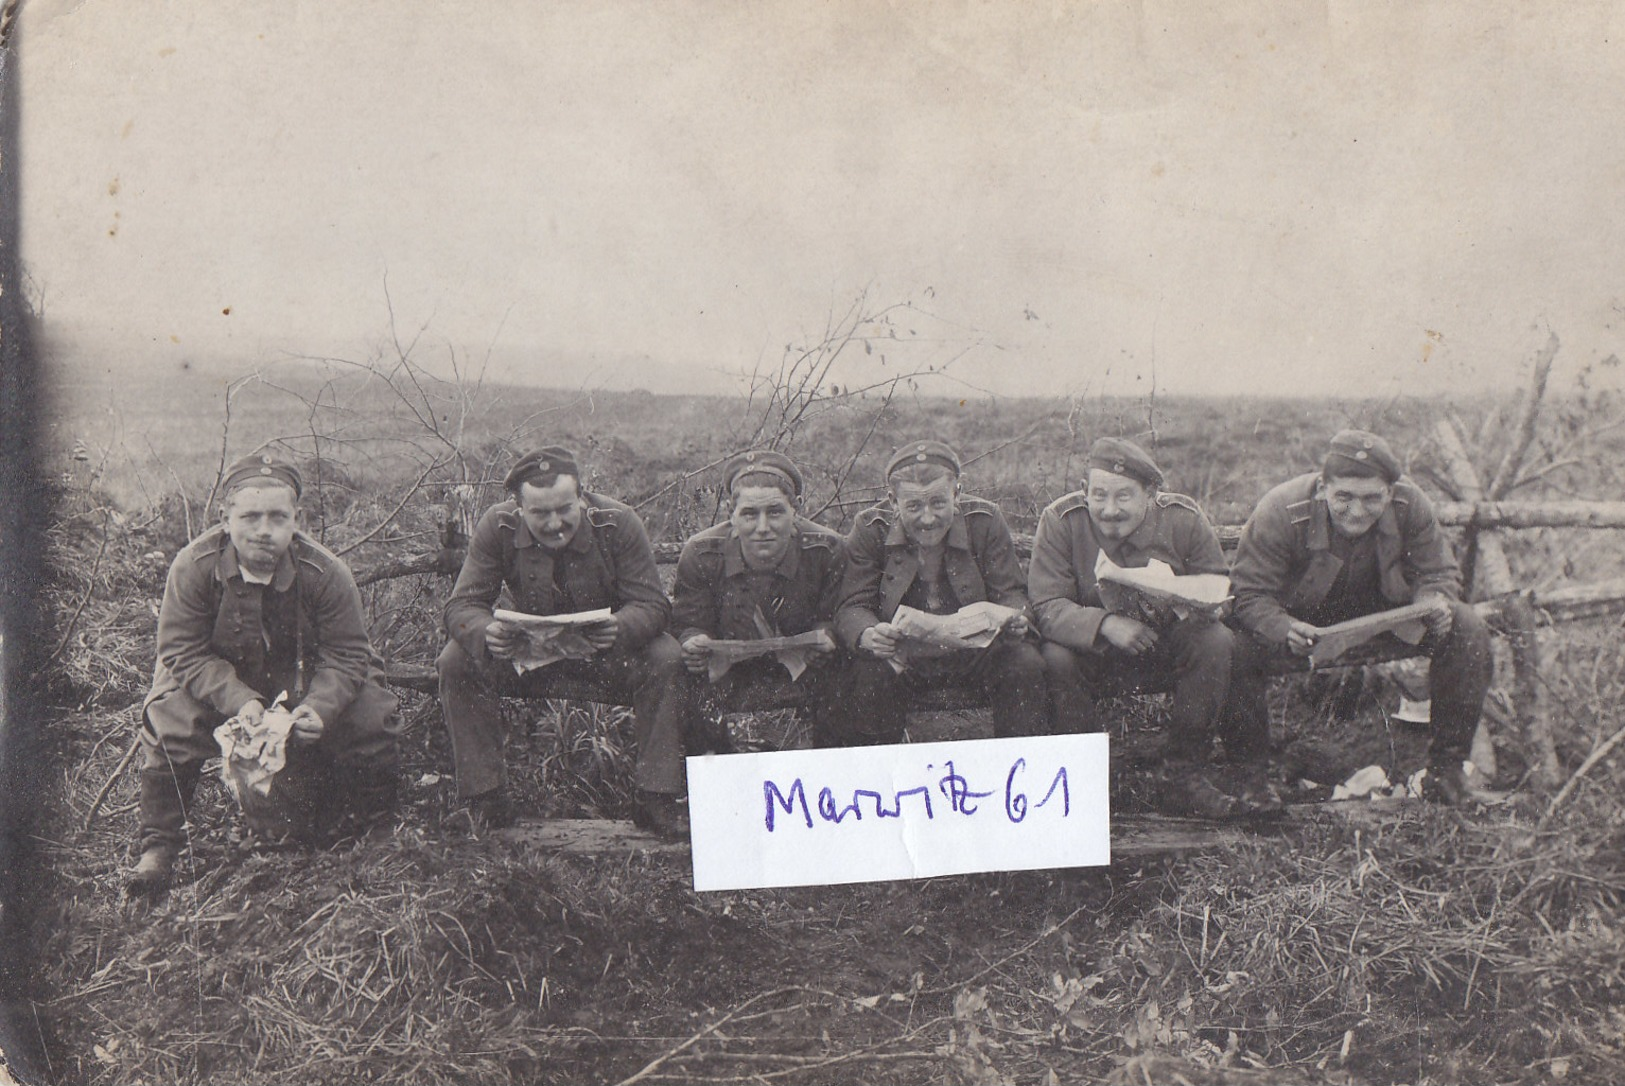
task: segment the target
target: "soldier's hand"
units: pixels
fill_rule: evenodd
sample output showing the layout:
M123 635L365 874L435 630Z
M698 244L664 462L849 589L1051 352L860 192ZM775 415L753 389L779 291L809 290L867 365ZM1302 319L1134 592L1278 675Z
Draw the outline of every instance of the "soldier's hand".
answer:
M1029 629L1030 623L1025 613L1019 613L1005 623L1002 632L1015 639L1024 638Z
M1110 614L1102 621L1099 632L1111 645L1128 654L1137 656L1153 649L1158 642L1158 636L1152 628L1130 616Z
M619 636L620 628L618 617L612 614L609 618L583 630L583 636L594 649L601 652L613 648Z
M249 729L257 728L262 721L265 711L265 707L261 701L254 699L244 704L238 711L236 717Z
M884 659L892 657L896 652L901 639L895 627L891 623L883 622L863 630L858 641L858 647L876 657Z
M499 620L493 620L486 628L485 637L486 645L491 656L497 659L511 659L523 644L524 632L518 627Z
M1308 623L1297 620L1291 620L1287 637L1287 643L1290 651L1299 656L1308 656L1312 651L1317 638L1320 632L1318 628Z
M296 742L307 744L316 742L324 733L325 725L319 714L312 708L307 705L300 705L293 710L290 737Z
M1438 593L1429 593L1416 599L1416 603L1428 603L1434 605L1434 611L1422 619L1430 634L1439 640L1448 636L1453 626L1453 612L1446 597Z
M711 638L704 634L696 634L681 643L684 664L687 670L696 675L706 672L710 648Z

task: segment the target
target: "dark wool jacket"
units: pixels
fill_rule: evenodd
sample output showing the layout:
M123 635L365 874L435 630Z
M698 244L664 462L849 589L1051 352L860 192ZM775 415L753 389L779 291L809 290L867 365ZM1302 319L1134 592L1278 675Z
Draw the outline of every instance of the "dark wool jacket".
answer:
M1144 521L1125 540L1107 546L1096 535L1084 491L1063 495L1041 513L1028 575L1028 586L1037 625L1044 639L1079 650L1094 647L1101 622L1109 612L1101 605L1094 572L1098 556L1103 549L1111 560L1124 568L1145 567L1153 558L1168 564L1176 575L1229 573L1217 535L1195 501L1182 494L1159 492L1151 502Z
M853 650L864 630L890 619L919 574L919 564L914 545L909 541L893 506L886 502L862 511L846 540L847 562L835 624L839 640ZM962 496L945 544L944 573L961 606L986 600L1023 611L1027 608L1025 580L1015 555L1010 529L996 504L979 498Z
M554 554L539 544L527 528L514 500L508 499L488 509L477 525L461 570L443 614L447 631L474 659L486 659L485 632L502 589L506 586L516 611L542 616L611 607L621 624L617 648L636 651L665 630L671 607L661 586L652 547L640 518L629 506L604 496L584 491L586 507L577 531L564 549L572 555L566 585L554 586Z
M1330 552L1332 528L1321 475L1317 472L1299 476L1272 489L1263 497L1245 525L1231 573L1235 602L1233 616L1238 625L1273 643L1285 643L1291 620L1319 606L1335 583L1343 561ZM1394 483L1392 501L1371 531L1375 533L1381 592L1390 606L1403 606L1430 592L1458 600L1461 595L1458 566L1426 495L1405 476Z
M146 705L177 689L228 717L255 698L268 705L284 689L290 694L288 705L307 704L329 723L337 719L367 684L375 685L380 695L394 698L382 686L382 666L368 639L360 595L347 564L315 540L299 531L277 566L270 585L261 588L243 581L236 552L224 525L216 525L182 550L170 567L158 621L155 678Z
M820 626L830 627L839 598L844 565L844 545L841 535L806 518L796 518L796 538L772 575L771 589L763 597L752 591L752 571L746 565L739 536L728 521L698 532L685 543L679 559L673 593L672 627L679 642L700 633L719 639L754 640L760 636L754 617L757 608L781 636L804 633Z

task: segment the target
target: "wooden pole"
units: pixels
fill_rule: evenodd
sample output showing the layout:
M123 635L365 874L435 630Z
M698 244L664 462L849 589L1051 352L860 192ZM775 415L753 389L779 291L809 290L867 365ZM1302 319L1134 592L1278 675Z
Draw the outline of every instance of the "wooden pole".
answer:
M1471 595L1505 597L1508 601L1501 609L1503 627L1509 632L1512 649L1514 710L1529 756L1532 783L1543 791L1556 788L1560 782L1555 746L1545 712L1544 689L1540 681L1541 653L1537 632L1538 618L1526 594L1517 593L1501 540L1492 532L1481 532L1475 525L1467 526L1468 548L1477 550ZM1478 472L1472 463L1453 424L1441 419L1434 429L1445 468L1464 500L1476 503L1485 497ZM1475 736L1474 747L1478 748L1481 736Z

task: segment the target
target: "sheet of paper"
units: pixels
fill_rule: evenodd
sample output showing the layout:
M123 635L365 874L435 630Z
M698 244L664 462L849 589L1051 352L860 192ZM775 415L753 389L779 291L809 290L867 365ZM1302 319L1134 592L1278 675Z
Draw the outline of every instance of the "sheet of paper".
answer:
M950 615L936 615L904 605L899 607L890 623L907 639L890 662L895 671L902 672L911 660L924 659L964 650L985 648L993 642L1005 625L1020 612L985 600L962 607Z
M1123 567L1114 562L1103 550L1097 556L1094 572L1102 602L1111 612L1128 615L1154 626L1162 626L1195 612L1221 617L1224 606L1231 598L1229 578L1221 574L1175 574L1170 564L1152 558L1145 567Z
M764 655L774 655L789 673L792 681L798 680L807 667L814 649L820 647L834 649L835 643L828 631L821 628L800 634L778 637L765 636L756 640L715 639L710 642L707 661L708 681L715 683L737 663Z
M1331 665L1347 651L1384 633L1391 633L1409 644L1419 644L1427 631L1423 619L1434 614L1443 605L1433 599L1363 616L1319 629L1309 657L1312 668Z
M286 747L292 728L292 713L281 705L285 692L263 714L257 726L250 727L238 717L232 717L217 727L213 733L222 753L220 776L232 795L241 803L244 791L250 790L262 796L269 794L275 776L286 765Z
M520 674L550 665L564 659L587 659L597 652L581 632L612 617L611 609L604 608L590 611L556 615L540 616L500 609L494 609L493 618L524 630L527 642L512 658L514 669Z
M1109 865L1108 736L1090 734L688 757L687 761L695 889L718 890L907 879L960 873Z

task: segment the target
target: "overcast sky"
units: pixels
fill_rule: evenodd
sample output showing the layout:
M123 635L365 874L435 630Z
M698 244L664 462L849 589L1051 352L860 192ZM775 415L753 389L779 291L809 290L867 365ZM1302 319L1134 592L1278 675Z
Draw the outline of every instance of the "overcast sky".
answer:
M477 355L494 343L507 377L580 385L587 359L604 361L603 383L692 388L777 354L864 287L876 304L912 299L937 316L919 319L923 359L968 351L953 370L973 386L1011 393L1144 391L1154 374L1159 391L1386 394L1510 382L1551 326L1563 339L1562 372L1625 350L1625 4L1579 2L1097 3L530 3L28 0L22 22L23 254L52 330L99 366L177 369L183 359L248 365L282 353L356 353L385 327L384 277L399 321Z

